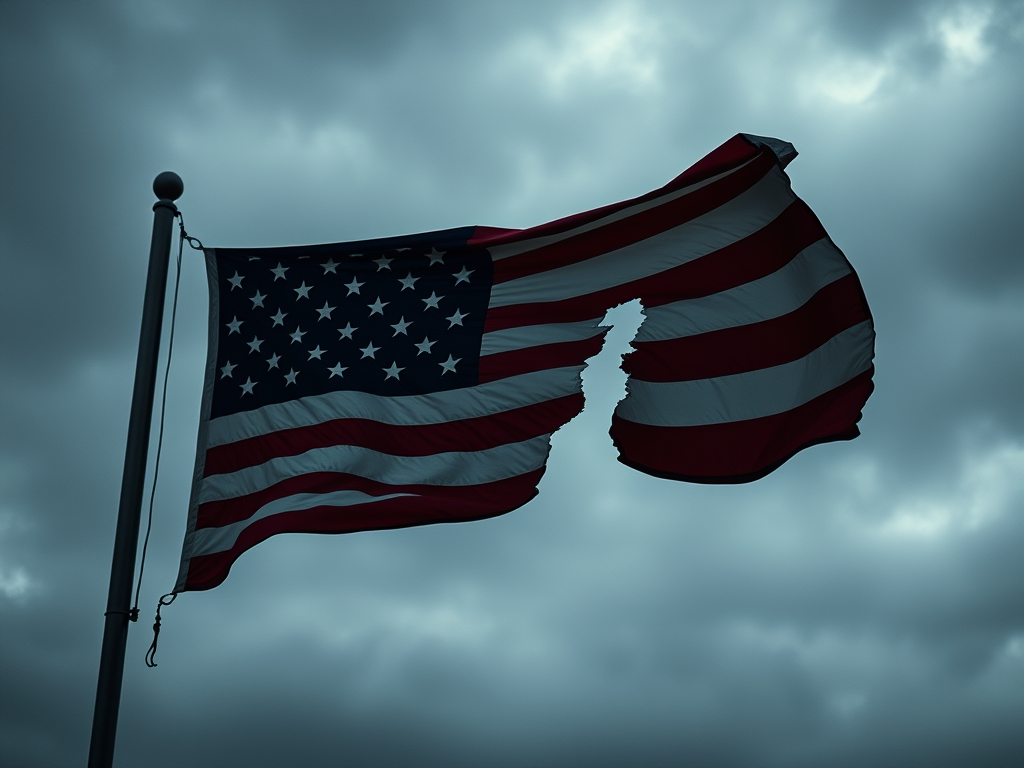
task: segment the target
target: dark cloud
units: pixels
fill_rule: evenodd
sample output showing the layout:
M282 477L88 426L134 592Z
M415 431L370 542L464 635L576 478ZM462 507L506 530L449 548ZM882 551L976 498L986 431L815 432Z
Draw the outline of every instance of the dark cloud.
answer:
M955 2L919 2L914 0L898 3L889 3L882 0L847 0L831 4L832 17L830 31L835 38L859 45L869 50L875 50L918 32L930 11L956 9Z
M640 318L635 305L616 309L608 347L585 374L588 409L558 434L539 498L511 515L479 523L337 537L282 536L247 553L216 591L185 595L166 611L157 670L143 668L151 606L174 580L191 472L205 342L205 280L199 259L186 251L164 455L140 622L130 633L118 751L121 765L679 765L1018 765L1024 749L1019 726L1024 710L1024 483L1022 255L1016 232L1024 160L1020 148L1024 7L1019 3L650 4L644 3L112 3L6 3L0 6L0 265L0 680L0 763L17 767L81 764L87 745L149 236L152 176L171 167L186 179L181 205L190 230L212 245L264 245L362 238L466 224L525 226L651 190L738 130L783 137L802 151L789 174L861 274L879 330L877 387L856 442L816 447L752 486L713 488L647 478L616 463L606 428L625 376L615 366Z

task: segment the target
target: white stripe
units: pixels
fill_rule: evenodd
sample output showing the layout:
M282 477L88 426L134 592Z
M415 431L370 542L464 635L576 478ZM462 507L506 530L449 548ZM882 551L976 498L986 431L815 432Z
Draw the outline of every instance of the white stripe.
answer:
M296 456L279 457L234 472L210 476L204 479L199 498L199 504L244 496L268 488L285 479L315 472L330 472L345 473L391 485L467 486L497 481L517 476L544 466L550 447L550 435L546 434L521 442L502 445L480 451L439 453L425 456L396 456L361 447L345 445L314 449Z
M633 205L599 219L563 232L488 248L493 260L500 260L556 243L630 217L673 201L692 193L735 173L757 158L753 158L737 167L658 198Z
M850 268L843 257L826 237L802 251L784 267L769 275L737 287L708 296L666 304L645 310L645 319L638 332L636 341L658 341L678 338L767 320L782 316L801 307L822 288L850 273Z
M870 321L865 321L842 332L805 357L782 365L728 376L685 382L648 382L632 379L627 382L628 395L617 407L615 413L623 419L652 426L681 427L725 423L765 417L791 410L841 385L869 368L872 360L873 332Z
M489 304L490 308L521 304L558 301L588 294L658 274L719 250L756 232L774 220L796 199L784 174L776 166L749 189L715 209L690 221L619 249L604 253L576 263L493 285Z
M213 554L231 549L242 531L256 521L278 514L309 509L320 506L332 506L337 507L361 505L399 497L415 496L416 494L400 493L374 496L351 490L344 490L325 494L304 493L272 500L257 510L247 519L220 527L199 529L194 532L192 557Z
M581 392L581 372L585 366L572 366L523 374L471 387L420 395L388 397L355 391L341 391L306 397L214 419L209 422L208 448L285 429L314 425L335 419L350 418L366 419L394 425L426 425L491 415Z
M558 323L534 325L505 329L483 334L480 355L482 356L548 344L583 340L599 335L607 330L610 326L600 326L601 318L573 323Z

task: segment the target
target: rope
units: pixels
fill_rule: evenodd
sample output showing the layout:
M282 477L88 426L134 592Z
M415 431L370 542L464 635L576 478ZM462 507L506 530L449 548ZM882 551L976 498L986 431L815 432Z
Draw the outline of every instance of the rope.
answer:
M158 666L155 660L155 656L157 649L158 639L161 627L161 608L174 602L177 596L177 593L169 593L160 597L158 603L153 627L154 635L151 645L146 654L145 661L147 667L152 668ZM170 599L165 601L165 597Z
M136 621L138 617L138 605L147 549L151 531L155 492L162 446L165 418L169 371L172 354L181 271L181 265L184 243L188 242L193 250L203 250L203 244L196 238L188 235L184 226L183 216L179 210L175 215L179 218L180 235L179 240L179 251L176 262L175 287L172 306L171 328L169 336L167 362L165 371L161 404L157 451L154 466L154 475L149 504L147 528L143 546L138 583L135 596L135 605L130 614L131 621ZM161 608L170 604L176 599L177 593L172 592L161 596L158 601L153 628L154 635L150 648L146 651L145 660L147 667L153 668L157 666L155 659L161 625Z
M135 593L134 604L129 613L130 621L137 621L139 614L139 601L152 525L156 486L158 478L164 433L169 373L172 358L177 309L179 293L183 247L187 236L182 223L179 244L179 252L177 256L172 309L171 326L169 335L168 352L165 368L161 402L157 447L148 510L147 526L142 550L139 574Z
M165 422L169 372L172 358L177 309L180 286L181 268L184 244L186 240L194 250L202 250L203 246L200 240L188 235L184 227L183 216L179 210L175 215L179 218L180 233L172 305L171 329L169 334L168 351L164 375L156 455L148 509L147 527L142 550L139 574L133 607L127 613L131 621L136 622L139 616L138 606L146 559L152 526L156 487L158 478ZM156 667L155 656L161 624L161 607L172 604L176 597L176 593L168 593L159 598L153 629L154 637L145 657L147 667ZM121 611L113 612L126 613Z
M203 245L199 239L188 235L184 227L183 214L178 210L177 215L179 219L179 223L181 238L189 243L190 247L194 250L203 250Z

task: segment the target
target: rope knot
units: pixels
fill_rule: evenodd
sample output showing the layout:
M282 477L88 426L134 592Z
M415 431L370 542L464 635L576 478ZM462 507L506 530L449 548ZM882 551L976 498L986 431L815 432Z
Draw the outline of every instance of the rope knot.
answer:
M158 666L155 660L155 654L157 649L158 639L161 627L161 607L172 604L178 594L174 593L169 593L160 597L158 602L153 629L154 635L152 643L145 656L145 662L148 668L154 668Z
M182 241L188 242L189 246L194 250L203 250L203 245L199 239L192 236L188 235L185 229L183 216L179 210L175 215L179 218L179 226Z

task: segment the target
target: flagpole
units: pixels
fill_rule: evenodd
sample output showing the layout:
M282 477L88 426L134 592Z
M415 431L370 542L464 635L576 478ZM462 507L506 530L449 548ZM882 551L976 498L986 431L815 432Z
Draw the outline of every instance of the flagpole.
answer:
M153 181L153 189L158 199L153 207L154 219L142 320L111 570L88 764L89 768L108 768L112 765L120 700L145 478L150 431L173 222L177 209L174 201L183 193L183 181L174 172L163 172Z

